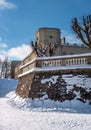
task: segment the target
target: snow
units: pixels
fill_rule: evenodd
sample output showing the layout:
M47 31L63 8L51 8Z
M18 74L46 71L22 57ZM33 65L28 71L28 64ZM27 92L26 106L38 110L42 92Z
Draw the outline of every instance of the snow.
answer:
M43 98L37 99L37 98L33 100L31 98L25 99L20 98L19 96L14 93L16 92L12 92L7 95L7 96L10 100L9 99L9 104L10 104L17 108L24 110L32 111L35 112L35 111L38 112L67 112L71 113L69 112L76 113L88 113L88 115L91 111L91 106L87 103L89 102L85 103L85 104L77 100L67 101L60 103L62 102L56 101L55 101L48 99L47 95L46 94Z
M50 100L42 100L47 98L47 94L46 96L40 99L30 100L32 99L23 99L16 95L15 90L18 82L15 80L10 80L0 79L0 130L90 130L91 128L91 107L86 101L86 104L76 100L70 101L66 101L62 103L58 102L59 101L55 102ZM87 84L87 87L90 87L91 81L91 79L86 77L76 76L75 77L72 75L63 75L63 79L64 77L67 81L68 83L68 77L69 79L73 78L72 81L74 78L74 82L73 83L76 83L77 79L79 79L81 85L81 82L84 80L81 80L85 78L85 84ZM55 79L58 77L52 77ZM69 82L70 83L71 85L71 82Z
M41 84L45 84L45 83L50 81L51 83L55 84L56 83L59 76L51 76L53 77L46 79L48 78L44 79L41 80Z
M18 74L18 78L28 74L36 70L35 69L34 67L33 69L31 69L19 75Z
M70 58L80 57L91 56L91 53L85 53L83 54L79 54L69 55L59 56L45 57L37 57L30 61L20 67L20 69L23 68L37 60L53 60L57 59Z
M83 75L79 75L75 76L71 75L62 75L62 77L67 83L67 88L68 90L72 89L73 85L77 85L79 87L86 88L87 91L90 91L91 87L91 78L90 78L85 75L85 76Z
M71 58L78 57L91 56L91 53L85 53L81 54L77 54L71 55L57 56L47 57L38 57L35 59L40 60L45 60L52 59L50 60L54 59L58 59L62 58L60 59L65 58L69 58L73 57Z
M25 67L30 64L36 60L36 58L34 58L34 59L21 66L20 69L24 67Z
M84 65L74 65L60 66L56 66L42 67L38 67L40 68L36 67L33 71L38 71L36 72L41 71L46 71L59 70L67 70L71 69L69 70L78 69L91 69L91 65L86 65L88 64Z
M33 68L19 75L18 77L21 77L33 72L37 72L50 71L64 70L68 70L71 69L69 70L80 69L91 69L91 65L85 64L83 65L74 65L60 66L53 66L43 67L39 67Z
M5 79L1 79L0 77L0 97L4 97L8 92L15 90L17 84L17 80L15 80L7 79L9 80Z

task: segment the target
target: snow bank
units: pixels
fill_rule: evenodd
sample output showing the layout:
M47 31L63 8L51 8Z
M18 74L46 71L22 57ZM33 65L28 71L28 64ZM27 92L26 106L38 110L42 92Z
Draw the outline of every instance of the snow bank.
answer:
M13 91L14 92L12 92L8 94L7 93L7 97L10 99L9 102L10 104L15 107L20 109L32 111L39 111L50 112L50 111L54 112L52 111L57 112L57 111L64 112L79 113L91 113L91 104L90 106L88 102L84 103L83 103L79 101L74 99L74 100L69 101L67 100L63 102L55 101L48 99L44 100L44 98L36 99L32 100L31 98L25 99L24 99L20 97Z
M59 111L66 112L64 111L68 112L83 113L91 113L91 104L90 106L87 100L86 103L83 103L75 99L70 101L67 100L63 102L55 101L48 99L47 95L46 95L43 97L39 99L36 99L32 100L31 98L25 99L23 99L16 94L15 91L18 81L14 80L12 80L0 79L0 97L4 97L4 96L8 98L8 103L15 107L19 108L20 109L34 111ZM88 90L91 89L90 82L91 84L91 78L89 78L85 76L77 75L79 76L67 75L63 75L62 77L67 83L68 88L70 89L69 86L72 87L74 83L75 84L76 84L87 88ZM56 82L58 76L55 76L51 78L51 81ZM41 82L43 83L47 81L49 79L45 79ZM55 80L52 79L54 78ZM84 85L83 83L84 80ZM79 97L79 94L78 95Z

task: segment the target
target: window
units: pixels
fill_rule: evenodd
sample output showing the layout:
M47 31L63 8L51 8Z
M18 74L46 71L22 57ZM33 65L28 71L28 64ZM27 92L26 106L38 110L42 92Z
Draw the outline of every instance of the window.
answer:
M50 35L50 39L54 38L52 37L54 36Z

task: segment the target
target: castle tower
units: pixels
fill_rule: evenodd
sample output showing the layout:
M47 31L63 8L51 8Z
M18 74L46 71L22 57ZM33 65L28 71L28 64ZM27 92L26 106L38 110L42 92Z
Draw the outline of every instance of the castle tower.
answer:
M49 28L43 27L45 28L39 28L36 32L36 38L37 48L43 55L48 56L54 56L56 52L57 48L60 44L61 40L60 39L60 29L56 28Z

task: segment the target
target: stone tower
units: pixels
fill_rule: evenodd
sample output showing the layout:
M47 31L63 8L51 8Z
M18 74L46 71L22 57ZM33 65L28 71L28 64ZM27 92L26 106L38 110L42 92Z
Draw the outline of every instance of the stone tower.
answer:
M49 28L43 27L45 28L39 28L36 32L36 44L37 48L41 54L39 55L50 56L58 55L58 53L57 49L60 45L61 40L60 35L60 29L56 28Z

